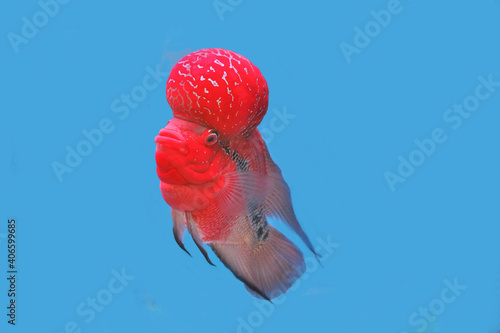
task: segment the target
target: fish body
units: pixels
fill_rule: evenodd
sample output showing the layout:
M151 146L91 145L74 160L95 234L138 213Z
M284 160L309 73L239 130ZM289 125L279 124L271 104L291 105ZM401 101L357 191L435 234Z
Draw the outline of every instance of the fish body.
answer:
M181 248L187 252L182 242L186 228L208 262L212 264L203 244L208 244L222 262L240 279L254 296L270 300L286 292L305 270L305 265L301 251L281 233L267 222L269 216L283 221L299 235L312 252L316 254L311 243L298 222L292 207L290 192L279 168L272 159L265 143L257 128L267 109L267 84L257 68L245 58L231 51L220 49L204 49L186 56L173 68L167 83L167 99L175 115L160 132L156 139L156 160L161 192L165 201L172 207L174 237Z

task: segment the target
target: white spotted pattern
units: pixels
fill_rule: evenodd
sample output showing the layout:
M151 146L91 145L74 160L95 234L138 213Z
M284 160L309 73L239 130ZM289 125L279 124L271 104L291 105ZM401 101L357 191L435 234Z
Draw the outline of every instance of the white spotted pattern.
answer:
M213 86L218 87L219 86L217 82L218 81L216 81L212 79L208 78L208 79L212 84Z

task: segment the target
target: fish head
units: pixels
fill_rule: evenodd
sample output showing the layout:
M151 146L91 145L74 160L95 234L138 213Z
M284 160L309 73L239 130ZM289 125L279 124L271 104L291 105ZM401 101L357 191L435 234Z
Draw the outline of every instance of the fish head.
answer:
M202 125L174 117L167 124L159 133L155 138L156 146L156 154L157 174L162 181L168 184L203 184L217 179L221 169L221 154L222 150L219 144L219 133L215 130Z
M174 117L198 123L217 130L219 134L229 140L237 136L247 137L261 122L268 108L268 87L266 81L258 68L246 58L232 51L218 48L211 48L195 51L185 56L173 67L167 80L166 91L167 100L173 111Z

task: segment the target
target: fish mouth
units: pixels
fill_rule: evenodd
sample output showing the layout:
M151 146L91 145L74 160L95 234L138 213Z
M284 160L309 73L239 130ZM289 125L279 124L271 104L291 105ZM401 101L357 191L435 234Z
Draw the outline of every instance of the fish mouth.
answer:
M182 134L177 131L164 128L160 130L159 135L155 137L155 141L157 145L159 150L175 149L185 155L188 153L187 147L185 139Z

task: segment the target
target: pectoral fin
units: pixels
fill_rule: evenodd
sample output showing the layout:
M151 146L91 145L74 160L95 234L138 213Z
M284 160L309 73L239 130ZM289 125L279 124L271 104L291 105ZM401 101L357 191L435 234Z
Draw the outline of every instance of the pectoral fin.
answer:
M290 189L282 176L279 168L274 164L274 170L268 175L252 171L236 171L224 175L226 183L222 189L216 196L216 204L226 216L240 216L245 213L250 209L264 205L266 216L276 218L282 221L292 229L302 240L311 251L318 257L310 240L303 230L298 221L294 212L291 199Z
M271 193L270 183L265 175L252 171L235 171L224 174L224 185L215 198L216 202L215 203L226 216L232 216L245 215L248 206L251 205L258 206L265 201L266 195Z

